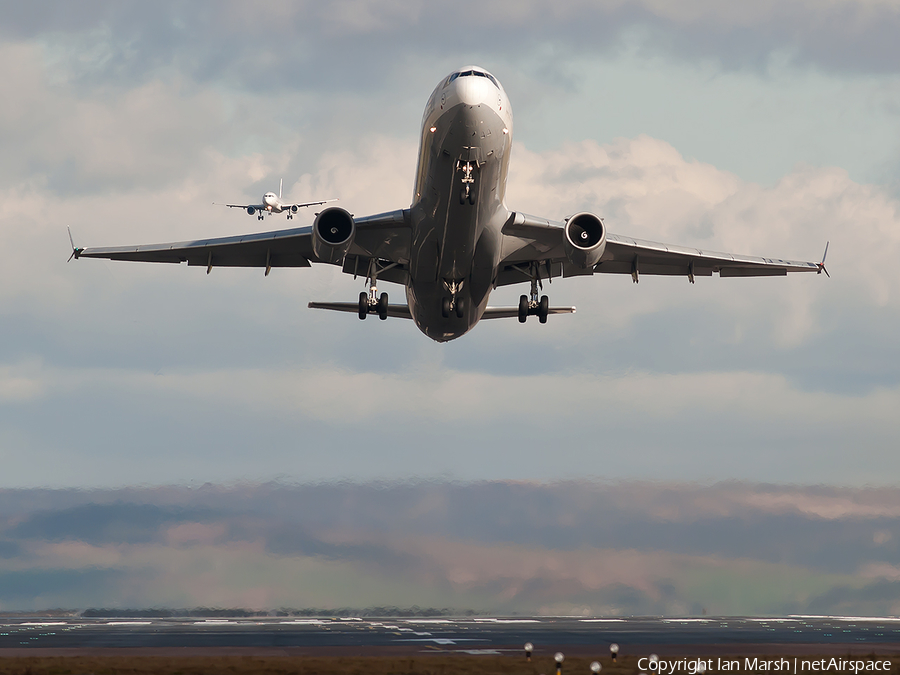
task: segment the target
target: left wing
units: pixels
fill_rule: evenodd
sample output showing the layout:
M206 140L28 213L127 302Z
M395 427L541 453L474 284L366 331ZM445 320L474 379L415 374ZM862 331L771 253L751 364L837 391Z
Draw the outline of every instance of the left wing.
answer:
M244 205L226 204L222 204L212 203L215 205L223 205L230 208L236 208L245 209L252 208L256 210L264 210L266 205Z
M312 262L321 262L312 251L312 227L302 227L289 229L210 239L134 246L85 248L74 248L74 258L99 258L115 260L168 263L186 263L190 266L206 266L208 274L213 267L265 267L267 275L271 267L310 267ZM351 260L363 274L369 260L387 261L394 264L395 275L402 275L408 266L410 245L408 210L401 210L353 220L356 227L356 235L345 259L345 271L353 272L346 261ZM393 281L388 275L384 280Z
M824 272L824 261L819 263L714 252L700 249L642 240L608 233L604 254L596 265L583 269L570 263L564 251L564 224L513 212L502 230L504 235L498 286L529 281L528 266L538 264L541 277L591 275L597 273L630 274L636 282L641 274L685 276L692 282L695 276L710 276L715 272L721 277L781 276L793 272Z
M320 205L336 201L338 201L337 197L332 199L323 200L305 203L285 204L282 205L282 208L287 209L292 209Z

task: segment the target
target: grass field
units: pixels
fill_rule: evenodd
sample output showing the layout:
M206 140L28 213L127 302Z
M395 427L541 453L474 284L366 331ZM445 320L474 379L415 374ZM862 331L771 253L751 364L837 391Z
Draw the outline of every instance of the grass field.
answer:
M408 656L336 657L172 656L134 656L0 657L0 675L196 675L285 675L292 674L315 675L449 675L462 674L495 675L551 675L555 673L555 664L550 656L536 657L530 664L521 656L480 656L435 654ZM637 657L626 657L613 664L609 658L601 659L604 675L633 675L638 672ZM566 658L563 670L564 675L589 675L592 658ZM893 657L890 673L896 673L900 663L900 659ZM806 654L803 659L816 658Z

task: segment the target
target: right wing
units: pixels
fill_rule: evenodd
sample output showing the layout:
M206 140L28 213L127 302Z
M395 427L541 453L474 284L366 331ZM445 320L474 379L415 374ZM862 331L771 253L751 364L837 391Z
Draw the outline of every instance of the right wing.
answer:
M206 266L208 273L214 267L259 267L268 270L274 267L310 267L311 262L321 262L312 251L312 227L302 227L289 229L210 239L134 246L74 248L74 257L146 262L175 263L186 263L190 266ZM344 272L365 274L367 264L372 259L393 265L392 273L381 277L388 281L403 277L408 266L410 243L408 209L355 219L356 235L344 261Z

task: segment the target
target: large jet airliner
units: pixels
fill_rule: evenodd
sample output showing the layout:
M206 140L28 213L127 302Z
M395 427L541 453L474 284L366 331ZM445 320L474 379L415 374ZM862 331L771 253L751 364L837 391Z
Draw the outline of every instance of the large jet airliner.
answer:
M609 233L602 217L583 211L557 222L511 210L504 203L513 129L511 105L499 81L482 67L467 66L440 80L425 106L413 198L409 208L358 218L338 206L319 211L312 226L231 237L152 245L74 249L73 256L119 260L179 263L207 267L262 267L268 274L272 267L310 267L312 262L338 265L347 274L364 275L369 290L360 293L358 303L311 302L313 308L355 313L363 320L370 314L411 319L426 336L443 343L468 333L480 319L517 317L522 324L532 315L544 324L550 314L575 312L575 307L551 307L547 296L538 296L544 280L602 273L629 274L636 283L642 275L681 275L693 283L696 276L740 277L785 275L789 272L824 272L824 262L806 262L721 253L652 242ZM528 283L531 291L514 307L488 306L491 291L499 286ZM406 292L406 304L389 304L387 293L378 294L378 281L402 284Z
M268 192L263 195L262 203L254 205L220 204L232 208L236 208L245 209L250 216L256 214L259 220L263 220L266 215L272 213L274 214L287 213L287 219L292 219L294 215L298 212L299 208L320 205L338 200L334 199L323 200L305 203L286 203L281 201L282 197L283 180L282 178L279 188L279 193L277 196L272 192Z

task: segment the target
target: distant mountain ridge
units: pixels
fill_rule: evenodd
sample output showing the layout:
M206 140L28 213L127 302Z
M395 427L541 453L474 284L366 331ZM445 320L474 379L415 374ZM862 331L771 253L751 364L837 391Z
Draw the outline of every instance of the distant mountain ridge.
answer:
M721 483L708 486L678 483L598 483L574 481L544 484L492 481L469 483L447 482L211 485L105 490L0 490L0 612L55 607L107 608L111 611L167 607L235 607L250 612L290 607L468 608L494 613L637 614L782 614L787 613L900 614L900 488L866 489Z

